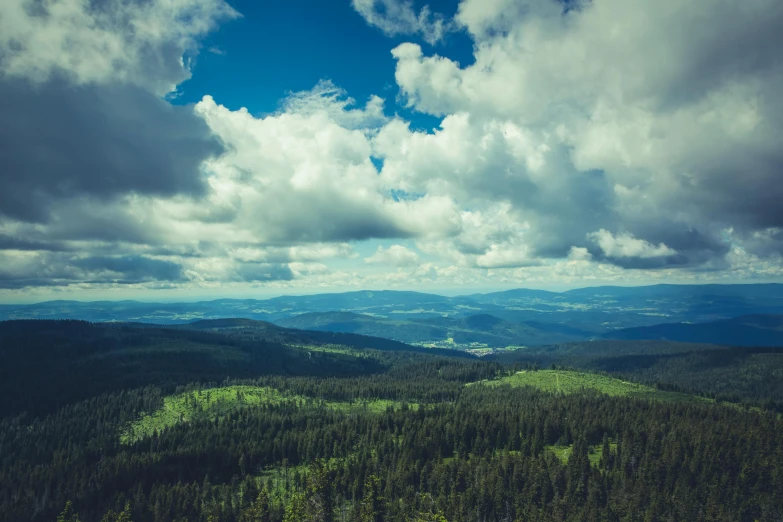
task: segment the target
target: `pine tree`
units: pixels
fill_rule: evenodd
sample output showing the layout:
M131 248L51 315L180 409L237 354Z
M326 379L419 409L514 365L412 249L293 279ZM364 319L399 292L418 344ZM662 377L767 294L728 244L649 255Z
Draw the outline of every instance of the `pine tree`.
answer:
M111 510L102 517L101 522L132 522L132 513L130 503L127 501L122 512L116 512Z
M367 479L364 485L364 495L361 507L361 522L383 522L384 518L384 499L381 494L381 486L380 479L375 475L370 475Z
M600 460L600 468L605 471L606 471L610 468L612 459L608 435L605 432L603 436L602 447L602 452Z
M307 510L307 501L305 495L302 493L294 493L288 501L285 508L285 513L283 518L283 522L302 522L310 520Z
M334 496L332 484L332 473L325 467L320 459L316 459L310 467L308 478L308 511L313 520L321 522L332 522L334 518Z
M271 522L271 514L269 498L269 494L265 485L259 493L254 503L244 511L241 518L242 522Z
M63 510L57 518L57 522L81 522L78 516L73 509L71 500L67 501Z

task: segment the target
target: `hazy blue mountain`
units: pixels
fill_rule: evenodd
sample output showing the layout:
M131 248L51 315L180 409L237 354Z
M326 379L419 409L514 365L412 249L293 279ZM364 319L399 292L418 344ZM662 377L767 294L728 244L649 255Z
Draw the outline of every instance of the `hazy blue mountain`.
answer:
M540 300L545 301L555 300L563 294L560 293L542 290L526 289L513 289L509 290L482 294L474 294L467 296L479 303L504 304L516 301Z
M177 326L177 328L227 334L235 338L239 338L250 341L268 340L295 346L332 344L347 346L360 349L372 349L390 351L410 351L461 357L471 357L466 352L449 349L436 350L409 345L386 337L365 335L348 332L321 330L311 330L288 328L263 321L244 319L228 318L220 319L201 320L186 324Z
M312 312L277 321L278 325L290 328L321 331L352 333L386 338L404 342L416 342L420 343L432 340L444 340L448 337L445 329L404 319L400 320L378 317L350 312Z
M696 284L692 285L672 284L663 284L633 287L613 286L603 286L579 288L563 292L564 295L585 297L600 296L625 297L631 296L645 298L649 297L694 296L742 296L748 298L770 298L779 300L783 299L783 284L769 283L765 284Z
M323 331L366 334L407 342L430 343L446 342L451 339L458 344L482 343L493 346L512 344L537 344L589 339L615 335L666 337L672 328L661 324L708 323L749 315L783 315L783 284L758 284L754 285L658 285L638 287L591 287L562 292L524 289L451 297L411 291L363 291L296 296L284 296L267 299L228 299L183 303L153 303L134 301L100 301L96 302L52 301L28 305L0 305L0 319L79 319L96 322L134 322L164 324L184 324L199 320L233 318L267 321L295 328L307 328ZM614 333L629 329L655 327L653 331ZM479 316L472 324L462 319ZM482 320L503 322L481 324Z
M709 343L738 346L758 346L783 347L783 315L751 315L730 319L698 324L676 323L661 324L652 326L622 329L605 334L605 338L630 340L647 339L656 339L697 343Z
M337 332L347 332L386 338L409 343L430 344L468 348L483 345L490 347L506 347L512 345L542 344L571 341L586 338L589 334L573 329L569 332L562 331L557 325L548 325L541 327L525 323L513 323L488 314L480 314L463 317L440 317L412 319L392 319L349 312L327 312L323 313L308 313L277 321L280 326L310 330Z

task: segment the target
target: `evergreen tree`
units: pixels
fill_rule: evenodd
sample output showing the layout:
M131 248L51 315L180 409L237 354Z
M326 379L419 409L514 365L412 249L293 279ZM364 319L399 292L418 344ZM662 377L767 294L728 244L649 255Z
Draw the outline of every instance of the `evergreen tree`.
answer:
M57 518L57 522L80 522L78 515L74 511L71 500L67 501L63 510Z

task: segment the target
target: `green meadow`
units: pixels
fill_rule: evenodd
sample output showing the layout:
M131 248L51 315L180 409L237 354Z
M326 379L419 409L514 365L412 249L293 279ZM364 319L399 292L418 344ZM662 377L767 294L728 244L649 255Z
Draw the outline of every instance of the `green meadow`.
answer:
M553 445L549 445L545 448L554 454L564 465L567 464L573 448L573 445L563 446ZM591 465L597 467L601 459L603 452L602 445L594 445L589 447L588 456ZM611 454L616 454L617 450L617 443L611 441L609 444Z
M245 408L250 408L265 404L277 404L283 402L295 403L302 407L309 407L313 408L324 407L349 413L354 412L380 413L385 411L390 407L397 409L402 407L403 402L383 399L361 400L352 402L326 401L298 395L286 395L271 387L264 387L235 385L231 386L190 391L164 398L162 407L153 412L142 414L140 418L128 426L120 435L120 443L131 444L162 430L180 423L186 423L201 420L212 420ZM417 404L407 404L412 409L418 408Z
M593 390L610 396L629 397L676 402L688 401L693 402L714 402L710 399L682 393L663 391L655 388L606 376L583 372L563 370L539 370L537 371L523 371L494 380L480 381L483 385L492 386L510 385L515 386L530 386L547 392L559 394L573 394L588 390Z

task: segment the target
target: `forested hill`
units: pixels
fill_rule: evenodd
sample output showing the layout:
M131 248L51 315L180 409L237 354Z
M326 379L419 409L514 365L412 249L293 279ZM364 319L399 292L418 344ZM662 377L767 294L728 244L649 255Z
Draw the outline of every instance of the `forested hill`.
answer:
M93 323L71 320L55 321L20 320L0 322L0 394L3 398L0 416L24 411L43 412L105 392L135 388L152 384L169 389L192 382L221 382L227 377L250 378L265 375L353 376L381 372L389 365L377 358L361 357L355 350L422 350L388 340L352 335L286 330L267 323L229 320L199 323L180 328L165 327L143 324ZM297 349L289 345L318 347L337 343L345 348L344 353ZM461 357L473 358L469 354L459 353Z
M504 347L511 345L544 344L582 339L589 337L589 333L557 324L548 324L528 322L510 322L488 314L478 314L461 317L435 317L414 319L386 318L349 312L313 312L299 315L278 321L281 326L329 332L350 332L398 340L407 343L430 344L434 341L447 342L454 346L469 347L473 345Z
M310 328L296 324L296 317L311 313L336 314L347 312L378 319L377 328L403 323L412 329L414 321L444 318L459 320L468 316L487 314L512 323L522 323L533 328L547 324L549 329L539 329L525 344L536 344L535 337L541 338L546 331L589 338L620 328L647 326L663 323L702 323L745 315L783 314L783 284L755 284L751 285L659 285L640 287L596 287L557 292L524 289L451 297L416 292L370 291L278 297L267 299L222 299L196 302L164 303L129 301L100 301L96 302L52 301L33 304L0 304L0 319L84 319L93 321L142 322L154 324L184 324L199 319L215 319L237 317L275 322L295 321L287 326ZM539 343L563 342L568 339L551 336ZM405 340L398 330L386 337ZM354 323L354 318L332 321ZM340 331L352 332L341 327Z
M606 339L662 339L674 341L689 342L710 343L737 346L758 346L783 347L783 315L749 315L723 320L697 324L687 323L669 323L649 326L620 329L603 335Z
M306 344L336 344L359 349L371 349L391 351L408 351L464 358L474 358L474 356L463 351L443 348L433 349L417 347L387 338L363 334L345 333L337 331L322 331L293 328L287 328L263 321L244 319L216 319L214 320L200 320L182 326L182 328L204 331L227 333L247 340L262 339L272 340L284 343L297 345Z
M743 387L751 364L779 369L781 354L772 350L710 367L717 370L723 382L742 390L744 403L724 403L709 393L671 388L654 380L655 372L672 377L667 360L698 376L703 356L726 348L702 345L605 341L517 350L517 358L492 360L474 358L354 335L327 337L245 320L219 320L175 327L132 324L94 324L78 321L19 321L0 323L0 522L224 522L537 521L776 521L783 515L783 420L762 401L770 389L757 383ZM538 370L546 355L563 359ZM650 374L645 367L640 357L654 357ZM574 369L594 363L593 373ZM767 374L773 384L783 379Z
M783 348L767 347L729 347L721 345L653 340L598 340L592 341L543 346L497 353L485 359L517 367L536 367L547 368L553 365L576 368L593 372L607 372L617 377L669 389L704 395L726 401L751 403L783 413Z

